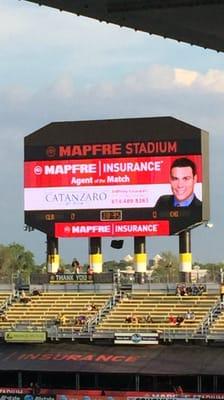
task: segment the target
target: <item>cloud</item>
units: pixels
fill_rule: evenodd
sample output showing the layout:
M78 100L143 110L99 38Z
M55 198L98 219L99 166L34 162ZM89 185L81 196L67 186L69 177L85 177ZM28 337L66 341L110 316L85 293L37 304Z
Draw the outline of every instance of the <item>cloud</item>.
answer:
M124 81L124 84L129 90L139 92L145 92L150 89L159 89L172 91L179 88L183 88L190 89L195 92L199 89L204 92L205 91L211 93L224 93L224 70L209 70L204 73L196 71L178 68L171 68L170 66L158 65L153 65L148 68L137 72L126 77ZM202 92L198 92L198 96L200 96Z
M205 73L200 73L196 71L191 71L183 69L175 69L175 79L174 83L180 86L191 87L195 88L212 93L224 93L224 70L209 70Z
M125 78L123 84L126 89L135 92L142 93L150 91L157 88L164 89L171 89L175 78L174 70L168 66L158 65L153 65L148 68L131 74Z
M138 70L134 73L128 74L120 79L113 79L98 82L94 84L84 83L80 89L71 74L65 74L52 83L48 89L50 88L54 94L66 99L73 96L76 97L77 91L74 92L74 87L76 84L76 88L79 92L79 98L93 93L97 99L101 98L103 99L108 96L110 98L117 97L118 93L122 96L128 95L128 96L136 94L152 96L159 90L166 91L170 93L181 93L180 91L187 93L191 92L198 97L201 97L201 93L198 89L215 94L217 93L224 94L224 71L210 70L204 74L195 71L172 68L168 66L158 65L153 65L148 68L143 70Z
M224 70L220 71L221 70L209 70L206 74L202 75L202 74L199 75L197 81L198 85L210 92L224 93Z
M0 114L2 126L17 128L18 132L33 130L45 124L55 120L69 120L137 116L172 115L184 120L194 121L197 127L197 120L206 131L207 126L214 131L213 124L208 112L213 108L213 115L219 123L219 125L223 123L222 105L224 100L224 88L222 82L224 78L224 71L218 70L209 70L204 73L185 69L178 69L162 65L153 65L144 69L138 69L119 78L103 79L93 83L83 81L80 86L77 79L70 73L63 73L58 75L57 79L49 80L47 84L37 90L27 85L11 84L0 89L0 99L1 105ZM215 127L215 135L219 131Z
M74 84L72 79L68 76L62 76L58 81L53 84L52 89L52 93L58 98L71 99L74 95Z
M196 80L198 76L198 72L194 71L192 71L176 68L174 72L175 78L175 84L182 86L185 86L190 87Z

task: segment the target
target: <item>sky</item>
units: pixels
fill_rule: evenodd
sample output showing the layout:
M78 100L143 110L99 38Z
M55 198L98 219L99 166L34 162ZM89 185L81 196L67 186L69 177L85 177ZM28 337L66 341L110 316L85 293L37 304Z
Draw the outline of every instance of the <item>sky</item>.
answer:
M7 245L13 242L20 243L33 252L37 263L46 261L46 238L43 233L36 231L28 233L24 231L23 194L23 140L25 136L53 121L68 121L98 119L167 116L175 117L209 132L210 136L210 183L211 221L214 226L210 229L202 226L191 231L193 262L220 262L224 260L223 239L223 211L224 187L223 183L224 69L224 54L147 34L81 17L24 1L12 0L0 0L0 157L1 161L0 188L0 243ZM83 263L88 262L88 239L64 239L59 241L59 251L63 260L69 263L75 256ZM179 248L178 237L147 238L146 244L149 259L167 250L178 254ZM105 260L120 260L127 254L133 254L133 240L125 238L122 250L115 250L110 247L111 239L104 239L102 247Z

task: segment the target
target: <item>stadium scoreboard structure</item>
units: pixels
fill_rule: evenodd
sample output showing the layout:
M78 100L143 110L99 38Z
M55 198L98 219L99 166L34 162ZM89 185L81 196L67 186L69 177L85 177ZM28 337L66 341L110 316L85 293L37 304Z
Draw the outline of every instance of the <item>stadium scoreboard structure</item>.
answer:
M209 220L208 143L208 133L186 123L171 117L147 118L66 122L54 122L25 137L24 162L24 198L25 224L55 237L92 237L157 236L177 234ZM188 206L161 210L156 208L156 204L160 196L171 194L170 181L170 168L174 160L185 156L195 163L197 170L196 196L201 200L201 207L194 209Z

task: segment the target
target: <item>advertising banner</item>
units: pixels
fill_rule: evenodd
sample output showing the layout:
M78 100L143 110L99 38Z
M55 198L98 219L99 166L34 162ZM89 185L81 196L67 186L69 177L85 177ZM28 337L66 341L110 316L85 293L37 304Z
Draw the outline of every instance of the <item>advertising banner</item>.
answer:
M127 332L123 333L119 332L121 333L115 333L114 336L114 343L117 344L131 344L138 345L153 344L157 344L159 343L158 339L159 341L158 333L129 333Z
M169 221L146 221L131 221L125 222L121 221L115 222L100 222L92 223L88 222L78 223L55 223L55 237L103 237L114 236L112 237L120 236L125 237L130 236L146 236L169 235Z
M14 393L12 392L13 393L1 394L0 392L0 400L56 400L56 395L45 395L47 394L42 395L38 394L39 395L29 394L30 393L22 394L16 393L14 388Z
M13 331L9 331L4 333L4 339L6 342L17 343L29 343L27 342L34 343L42 343L46 341L46 332L21 331L17 331L11 332Z
M101 159L65 160L39 161L26 161L24 167L24 187L57 187L94 186L121 185L156 184L164 184L169 182L169 174L170 168L173 162L177 157L170 156L168 157L146 157ZM198 182L201 182L202 178L201 155L192 155L187 158L193 161L197 167L197 176Z
M84 282L88 283L88 282L92 283L94 277L86 273L75 274L71 273L58 273L56 274L51 274L50 278L50 282L52 283L56 283L73 282L71 283L78 282Z
M186 399L201 400L201 399L206 400L224 400L224 393L190 393L192 392L185 393L181 396L179 396L173 392L126 392L121 392L106 391L106 393L102 395L100 390L82 390L78 391L69 389L41 389L39 394L37 395L30 393L30 389L24 388L18 388L0 387L0 400L165 400L163 399L172 400L182 400Z
M25 190L24 195L25 199L25 210L71 210L115 208L117 207L126 208L153 208L161 195L172 195L170 184L170 167L175 158L171 157L153 157L118 159L73 160L29 162L25 162L25 171L24 180ZM202 201L202 175L201 156L192 156L188 159L193 161L197 167L197 181L194 186L195 195Z

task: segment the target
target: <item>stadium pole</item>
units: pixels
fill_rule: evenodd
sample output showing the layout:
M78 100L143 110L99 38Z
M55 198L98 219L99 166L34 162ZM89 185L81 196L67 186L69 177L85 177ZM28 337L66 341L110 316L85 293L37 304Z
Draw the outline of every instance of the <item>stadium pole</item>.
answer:
M138 283L144 283L144 275L146 271L147 267L147 261L146 246L146 242L145 237L141 236L142 237L134 237L134 255L135 269L137 277Z
M189 230L185 230L179 234L179 263L180 281L183 282L187 283L191 281L192 262L191 243L191 231Z
M58 238L48 235L47 236L47 256L48 272L52 273L56 273L60 265L60 258L58 252Z
M89 240L89 263L92 268L94 273L101 273L102 271L103 264L103 260L101 248L101 238L99 237L90 237Z

